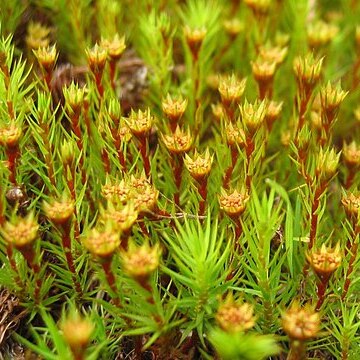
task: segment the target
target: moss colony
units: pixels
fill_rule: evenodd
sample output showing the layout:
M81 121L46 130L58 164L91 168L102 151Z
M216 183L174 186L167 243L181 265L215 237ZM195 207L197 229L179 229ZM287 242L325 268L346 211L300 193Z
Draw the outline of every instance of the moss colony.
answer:
M182 0L6 0L0 4L0 359L92 360L99 359L223 359L227 360L292 359L360 359L359 281L360 185L360 2L351 0Z

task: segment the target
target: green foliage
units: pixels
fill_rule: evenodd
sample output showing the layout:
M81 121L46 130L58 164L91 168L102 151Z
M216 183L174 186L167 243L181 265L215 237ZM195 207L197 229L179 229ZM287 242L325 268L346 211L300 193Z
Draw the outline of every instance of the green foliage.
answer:
M21 17L25 9L26 5L20 0L12 0L10 1L6 1L2 6L0 14L0 19L1 29L2 33L6 36L14 33L21 19Z
M230 334L215 328L210 334L210 342L212 343L222 359L227 360L233 359L242 360L255 360L266 359L273 355L275 355L280 351L276 344L275 339L270 336L251 334L244 334L240 333Z
M150 84L151 94L149 100L153 106L161 108L161 100L169 92L171 83L171 71L173 67L173 45L174 31L171 26L170 20L170 16L164 13L157 14L153 9L150 14L147 12L140 14L140 20L137 24L138 27L135 31L135 41L138 53L148 66L153 75L150 79Z
M89 30L91 28L94 14L94 9L92 8L90 0L59 0L55 1L49 0L37 0L35 3L39 8L47 11L53 23L56 24L56 37L59 48L63 50L72 62L76 63L80 63L84 60L86 47L90 45L91 43L87 35L90 35ZM104 12L100 14L104 16Z
M170 253L170 258L176 263L176 269L166 267L162 268L165 273L171 276L178 290L182 295L181 298L176 300L177 307L188 316L190 321L186 323L186 329L183 335L183 339L195 328L200 336L206 328L216 307L218 298L226 292L231 283L225 280L229 274L228 267L231 242L226 242L224 238L224 233L219 233L218 223L211 224L209 216L204 227L200 221L195 222L185 218L185 223L183 227L178 227L177 231L173 234L164 234L165 239L168 244Z
M352 0L322 1L119 0L42 0L30 1L8 0L0 8L0 300L1 308L0 353L12 357L19 343L31 358L84 360L153 357L159 359L244 359L323 358L358 359L360 337L359 298L360 174L360 89L360 4Z

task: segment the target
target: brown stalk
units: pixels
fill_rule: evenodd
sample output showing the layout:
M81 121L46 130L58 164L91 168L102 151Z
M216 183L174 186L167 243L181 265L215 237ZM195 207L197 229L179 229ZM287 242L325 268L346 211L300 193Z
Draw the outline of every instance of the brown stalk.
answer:
M118 295L118 291L116 285L116 280L113 272L111 268L111 258L107 259L106 257L106 259L102 259L101 264L101 265L103 269L109 286L113 294L112 295L113 300L115 305L120 308L121 306L120 299Z

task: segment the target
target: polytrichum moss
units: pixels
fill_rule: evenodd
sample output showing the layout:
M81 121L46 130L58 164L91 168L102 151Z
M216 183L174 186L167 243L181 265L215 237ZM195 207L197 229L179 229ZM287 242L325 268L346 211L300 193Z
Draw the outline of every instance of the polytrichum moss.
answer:
M0 319L0 353L6 358L91 359L357 359L359 355L359 263L358 246L360 230L360 95L360 5L356 1L186 0L67 0L26 2L10 0L0 6Z

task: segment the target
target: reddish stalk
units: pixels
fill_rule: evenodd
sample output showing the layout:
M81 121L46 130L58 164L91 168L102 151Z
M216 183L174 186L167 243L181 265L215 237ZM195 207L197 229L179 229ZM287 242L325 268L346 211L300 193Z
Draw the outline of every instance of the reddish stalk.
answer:
M70 271L72 274L72 281L76 291L79 297L83 295L80 283L78 280L75 266L74 261L71 250L71 222L69 219L69 221L61 226L62 230L62 244L66 258L68 267Z
M246 143L246 176L245 183L248 190L249 192L250 190L252 177L250 173L250 168L251 156L255 149L255 145L252 138L250 137L248 137Z
M142 349L143 343L143 336L141 335L137 335L135 338L134 355L135 355L134 359L137 360L139 360L143 358L143 353Z
M106 173L109 174L110 174L111 170L111 166L109 157L108 153L104 147L101 152L101 156L104 168Z
M127 231L122 232L121 237L120 247L125 251L129 250L128 249L128 245L129 239L131 235L131 230L127 230Z
M357 238L360 233L360 228L359 224L354 226L353 241L350 251L351 253L351 257L349 262L349 266L346 274L344 287L341 299L343 300L346 298L349 288L351 284L351 275L353 272L358 250L358 245Z
M236 219L235 222L235 233L236 239L239 239L242 233L243 229L242 230L242 225L240 219Z
M298 161L300 164L300 168L301 168L300 172L304 179L307 185L310 186L312 182L312 180L311 176L307 173L306 168L306 154L302 154L305 152L303 150L299 150L298 153Z
M306 346L305 342L297 340L291 340L290 346L290 350L287 356L286 360L304 360L307 358L306 355Z
M233 14L236 14L240 4L240 1L236 0L233 0L231 1L232 5L231 12L229 13Z
M357 173L356 169L352 168L349 168L349 172L346 179L345 185L345 189L351 189L349 188L353 185L355 178L355 177Z
M197 186L198 191L201 197L201 199L199 203L199 215L202 216L205 214L205 208L207 196L207 178L204 178Z
M176 226L173 218L171 214L164 210L158 208L158 206L156 206L155 213L155 218L166 218L170 219L170 225L174 230Z
M319 311L325 299L325 296L328 283L328 279L321 281L318 282L317 287L317 292L318 302L317 302L315 310L318 311Z
M127 168L126 166L126 162L123 150L122 149L122 145L121 138L118 132L119 131L112 131L112 135L114 139L114 144L117 151L118 159L122 169L123 170L126 172Z
M53 151L52 147L49 141L50 136L49 135L49 125L39 120L40 124L40 128L41 127L43 131L41 134L43 142L47 152L44 157L45 157L46 168L47 168L49 179L53 187L56 188L56 184L54 170L54 166L51 155Z
M150 234L147 229L144 222L139 219L141 221L138 221L139 226L144 235L149 238L150 236Z
M83 149L82 134L80 124L79 118L80 120L80 114L73 114L75 115L71 117L71 122L73 131L77 138L76 141L79 151L81 152Z
M114 303L117 307L121 307L121 305L120 300L118 295L118 291L116 287L116 282L114 274L112 270L111 269L111 258L109 259L104 259L101 262L102 267L104 271L108 284L113 294L112 293L112 298L114 302Z
M91 122L89 114L89 109L90 105L88 100L86 99L84 99L83 106L84 110L83 115L84 113L85 127L86 125L87 134L89 138L90 140L92 136L91 127Z
M183 167L183 159L181 155L178 155L174 154L174 156L171 160L173 170L174 178L175 183L177 191L174 195L174 202L176 206L180 207L180 192L182 177L181 178Z
M318 210L320 203L320 198L321 196L324 192L326 188L327 183L322 183L315 191L315 193L311 211L310 229L309 250L314 246L316 238L318 223L318 214L315 212Z
M297 142L299 132L303 127L305 123L305 115L310 98L311 93L309 95L307 91L303 97L302 95L302 98L300 102L300 105L298 118L298 122L295 135L295 142Z
M194 138L196 139L199 134L201 125L199 121L199 117L197 115L199 107L200 109L201 104L199 95L200 83L200 71L198 59L198 52L192 52L193 58L193 66L192 73L193 87L195 103L195 111L193 117L195 119L194 130Z
M4 223L6 219L4 214L4 210L2 201L0 201L0 229L1 227ZM0 198L2 198L2 194L0 189Z
M234 243L235 247L234 246L235 253L240 254L241 254L240 238L242 234L243 230L240 218L238 217L232 219L235 225L235 239Z
M102 99L104 94L104 88L102 84L102 72L96 72L98 73L94 73L96 86L100 97L100 99Z
M320 135L319 143L320 147L325 147L326 144L330 144L331 142L332 137L331 136L331 128L332 128L331 124L334 120L334 117L329 119L326 116L325 119L323 121L323 128L321 132L321 137Z
M222 103L225 110L227 116L230 122L233 123L235 122L235 110L233 104L234 103L228 103L224 101Z
M238 152L236 147L235 146L231 146L231 164L226 170L223 182L223 186L226 190L229 186L229 185L231 178L233 172L237 161Z
M79 166L81 174L81 181L84 186L87 182L87 173L85 169L84 162L84 156L82 134L80 123L79 118L80 120L80 112L78 112L73 114L70 119L71 121L73 131L77 138L76 142L79 150L82 155L80 157L79 162ZM93 197L91 193L91 189L89 184L86 188L86 195L92 209L94 209L94 204ZM74 191L73 198L75 201L75 193Z
M355 63L354 64L352 74L352 83L351 90L354 91L357 87L359 84L359 79L358 72L360 68L360 56L358 56Z
M74 360L83 360L85 359L84 354L83 352L73 352Z
M11 243L7 243L7 247L6 248L7 254L9 261L10 265L12 269L15 274L15 281L19 288L23 289L23 284L20 278L16 262L15 261L13 254L13 248Z
M32 270L34 274L35 282L34 299L37 306L40 302L40 293L42 282L40 275L40 268L39 264L35 261L35 252L32 246L31 244L31 246L23 248L20 250L22 254L27 262L28 265Z
M53 187L56 188L56 184L54 171L52 159L50 153L51 155L51 152L47 152L46 156L45 154L45 159L46 167L47 169L50 182ZM47 146L46 143L45 146Z
M50 92L52 91L51 80L52 82L52 71L46 71L45 69L44 74L44 79L47 87Z
M191 336L186 339L183 344L181 348L181 352L184 354L190 354L191 350L192 349L196 348L196 347L199 342L199 338L198 333L197 331L193 331Z
M87 175L84 166L84 157L83 148L82 133L79 120L80 118L80 113L75 113L71 118L71 122L73 131L77 138L76 142L79 150L82 155L80 158L79 164L81 171L82 178L81 179L84 186L87 181ZM89 189L87 186L87 195L89 195L88 190ZM92 196L88 197L91 203L91 197Z
M118 151L118 158L121 166L124 171L126 172L127 170L126 162L124 154L121 148L119 148Z
M260 100L264 100L267 96L268 99L271 99L273 94L273 79L272 79L268 81L259 81L258 84L259 94L259 98Z
M11 120L15 120L15 115L14 113L13 102L9 100L7 101L7 105L9 116ZM6 81L5 82L6 84Z
M75 204L76 200L76 198L75 183L74 185L75 179L75 173L76 175L75 169L71 169L69 165L66 165L67 169L66 168L66 172L69 171L71 177L69 178L67 178L67 185L69 189L71 197ZM77 219L77 211L75 206L74 213L75 218L74 222L75 234L74 236L77 241L79 240L80 234L80 230L79 225Z
M4 214L4 210L1 202L0 200L0 228L3 225L6 219Z
M73 175L71 179L68 179L67 183L70 193L72 200L76 201L76 194L74 184L74 178Z
M311 220L310 231L310 235L309 248L310 250L313 246L315 242L317 230L318 222L318 215L315 213L318 207L318 203L320 202L316 201L318 202L314 202L312 208Z
M176 128L178 125L178 121L169 121L169 125L171 133L174 134L176 130Z
M235 39L231 38L222 48L220 52L219 52L217 56L215 56L214 63L214 64L219 65L219 63L221 60L231 47ZM237 12L232 12L232 14L236 13Z
M110 60L109 63L109 74L111 87L115 92L115 83L116 65L116 60Z
M20 155L19 147L17 145L12 147L7 147L6 150L8 161L8 167L10 172L9 176L9 180L12 184L16 185L17 184L16 179L16 164L18 159Z
M151 294L146 300L149 304L153 305L155 304L155 300L153 295L151 286L147 278L141 279L143 278L137 278L136 280L141 287Z
M358 248L358 243L354 243L351 249L351 256L348 269L346 274L346 278L342 295L342 299L343 301L346 297L351 283L351 277L350 277L354 269L354 265Z
M8 66L7 66L4 61L1 65L0 63L0 69L3 73L4 75L4 79L6 90L8 90L10 83L10 74ZM12 116L11 118L13 118ZM10 112L9 113L10 115Z
M147 178L150 178L151 174L151 167L149 158L148 153L148 142L147 137L143 136L142 135L139 139L140 143L139 148L143 163L145 174Z

